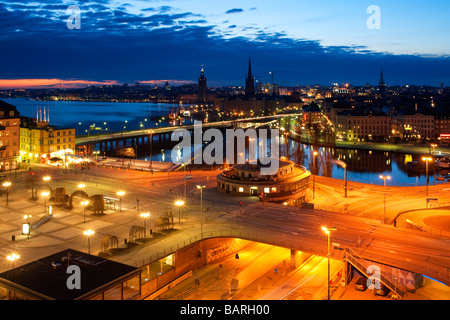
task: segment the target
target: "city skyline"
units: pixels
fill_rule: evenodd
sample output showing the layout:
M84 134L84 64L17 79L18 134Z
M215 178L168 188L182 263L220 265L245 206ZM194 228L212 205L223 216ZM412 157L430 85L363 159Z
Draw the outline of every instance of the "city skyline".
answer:
M314 85L329 85L333 83L351 83L355 85L378 84L379 72L383 68L386 85L437 85L449 83L450 60L448 44L443 40L448 31L445 15L447 3L441 0L432 7L419 2L412 6L403 1L392 3L380 1L376 4L380 10L380 29L371 29L366 25L372 14L367 11L372 3L351 1L337 5L330 2L325 5L307 4L285 1L274 7L267 3L249 2L244 4L234 1L212 4L199 0L146 2L142 1L87 3L58 1L22 4L11 1L0 1L0 11L3 18L1 43L4 49L1 55L3 61L0 88L31 88L34 84L67 87L103 84L164 83L178 84L195 83L202 65L210 86L244 85L248 56L252 57L252 67L257 81L270 82L269 71L274 71L274 81L283 86ZM80 9L80 29L68 29L68 5L78 5Z

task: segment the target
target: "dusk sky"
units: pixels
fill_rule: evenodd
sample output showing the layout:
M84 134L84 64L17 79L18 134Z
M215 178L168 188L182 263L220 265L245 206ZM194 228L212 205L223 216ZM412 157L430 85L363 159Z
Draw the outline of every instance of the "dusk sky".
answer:
M423 1L351 0L337 1L331 0L313 1L291 0L272 1L260 0L231 0L227 1L203 0L66 1L56 0L41 2L13 0L0 2L0 88L20 88L38 86L84 86L88 84L141 82L163 84L166 80L175 85L197 81L203 64L209 86L224 85L244 85L250 55L254 74L259 81L270 81L269 71L274 71L274 80L283 86L342 83L347 82L357 85L378 84L381 67L388 85L410 84L439 86L441 82L447 87L450 82L450 25L449 20L450 4L449 0ZM81 29L68 29L66 22L69 16L67 9L69 5L77 5L81 10ZM366 22L372 15L366 11L371 4L380 7L380 29L368 29Z

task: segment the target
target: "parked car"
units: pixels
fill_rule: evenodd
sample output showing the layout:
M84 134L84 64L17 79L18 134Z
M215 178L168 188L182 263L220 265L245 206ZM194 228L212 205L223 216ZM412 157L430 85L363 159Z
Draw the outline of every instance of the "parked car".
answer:
M359 291L365 291L367 288L367 279L365 277L361 277L356 281L355 285L355 289Z
M374 291L375 295L384 296L388 295L390 291L386 286L381 283L380 284L379 288L374 288L376 289Z

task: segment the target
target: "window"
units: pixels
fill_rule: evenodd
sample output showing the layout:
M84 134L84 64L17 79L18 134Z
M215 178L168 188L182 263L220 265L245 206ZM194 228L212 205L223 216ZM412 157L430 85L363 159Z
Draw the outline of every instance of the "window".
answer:
M268 187L264 188L264 193L270 193L270 189L271 188Z
M244 188L243 187L239 187L239 192L244 192Z

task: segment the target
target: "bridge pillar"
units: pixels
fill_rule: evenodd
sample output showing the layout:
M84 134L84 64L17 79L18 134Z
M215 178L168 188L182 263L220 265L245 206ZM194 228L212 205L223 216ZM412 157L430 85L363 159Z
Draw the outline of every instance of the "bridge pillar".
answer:
M293 249L291 249L290 257L291 259L291 266L294 270L296 267L296 257L297 251Z

